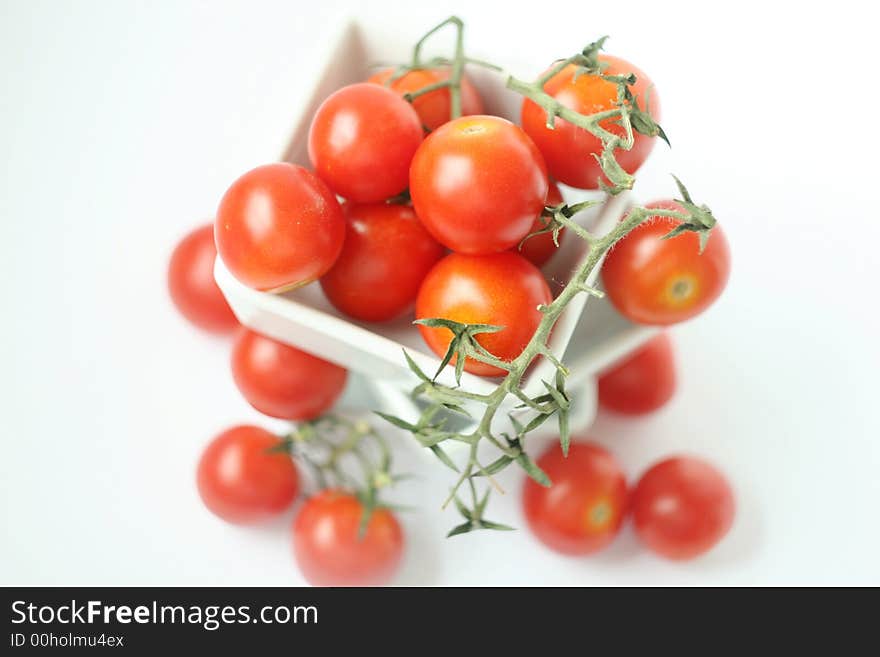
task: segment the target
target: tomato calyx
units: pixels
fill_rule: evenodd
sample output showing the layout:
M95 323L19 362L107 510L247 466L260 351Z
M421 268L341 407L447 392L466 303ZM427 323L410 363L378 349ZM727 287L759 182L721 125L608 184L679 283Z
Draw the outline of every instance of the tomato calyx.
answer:
M506 371L510 371L510 364L498 358L487 350L477 341L476 336L480 334L495 333L502 331L505 327L486 324L466 324L443 318L427 318L414 320L414 324L421 325L432 328L445 328L453 332L453 337L446 352L443 357L437 371L434 375L432 381L436 380L446 366L455 358L455 382L459 384L464 370L464 366L467 358L475 358L480 361Z
M699 251L702 255L704 251L712 230L717 222L710 209L704 204L698 206L693 201L687 189L681 181L673 174L674 179L683 199L675 199L687 212L688 217L664 236L662 239L669 239L686 232L696 232L699 239Z

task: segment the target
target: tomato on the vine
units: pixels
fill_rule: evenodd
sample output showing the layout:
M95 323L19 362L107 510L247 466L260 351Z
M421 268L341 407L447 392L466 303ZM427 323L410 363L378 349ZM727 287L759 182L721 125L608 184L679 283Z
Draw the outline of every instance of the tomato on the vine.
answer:
M651 467L640 479L633 492L631 502L635 528L640 539L654 552L669 559L682 560L690 559L705 553L724 537L732 525L735 513L734 495L725 477L713 466L698 458L682 456L667 459Z
M345 226L340 204L327 186L313 174L302 167L286 163L276 163L258 167L246 173L233 183L222 199L215 222L215 239L220 256L228 269L242 283L258 290L278 291L303 285L320 277L331 267L342 247Z
M487 324L505 327L498 332L477 334L476 340L484 348L502 361L510 361L518 356L531 339L543 316L537 306L551 303L552 296L546 280L537 268L516 252L505 252L480 256L451 253L435 265L423 282L416 301L416 315L417 319L442 318L465 324ZM437 355L442 356L446 351L454 335L448 328L418 325L424 340ZM487 376L502 376L504 369L468 358L463 369L475 374Z
M334 265L321 279L321 286L326 296L337 309L355 319L377 322L391 320L412 308L422 281L432 267L445 253L444 248L429 235L410 206L395 204L356 204L348 202L342 205L347 223L346 236L342 252Z
M619 532L627 510L627 487L624 473L611 453L593 442L571 442L567 458L563 453L559 444L552 445L536 463L550 478L552 484L548 489L530 478L525 481L523 496L523 509L530 528L539 539L551 548L564 554L583 555L594 553L608 545Z
M704 251L700 253L699 237L695 232L685 232L669 239L661 239L682 222L677 219L668 217L651 217L630 232L607 254L602 270L602 278L607 296L622 315L639 324L667 325L690 319L703 311L715 301L724 289L730 273L730 254L727 239L721 227L717 225L713 228ZM662 200L645 205L645 207L681 211L685 211L676 201Z
M404 538L400 525L391 511L382 507L373 509L362 536L360 530L364 506L354 494L334 489L326 489L306 501L297 515L292 526L294 556L301 571L308 582L316 586L376 586L386 584L396 572L402 559Z
M676 373L672 342L666 333L661 333L601 374L598 380L598 399L601 406L615 412L627 415L639 415L652 412L660 408L672 398L676 387Z
M343 391L347 377L346 369L283 343L248 329L242 329L233 346L231 361L233 378L242 395L256 409L267 416L293 420L310 420L320 415L330 408Z
M288 453L278 449L282 443L279 437L259 427L244 425L224 431L212 440L202 453L197 469L197 488L206 508L219 517L233 524L248 524L263 521L288 509L299 491L299 477L293 461Z
M217 251L215 246L213 224L208 224L192 231L183 238L174 249L168 266L168 289L173 302L182 315L193 324L205 330L221 333L228 333L238 326L238 322L221 291L214 280L213 271Z
M507 250L519 244L543 209L548 190L547 172L543 159L532 141L519 127L504 119L492 116L466 116L448 122L429 135L415 154L410 171L410 192L416 212L430 233L440 242L456 252L479 255Z
M386 86L399 94L411 93L448 79L451 73L448 67L438 68L416 69L408 71L390 82L388 81L394 73L394 68L386 68L369 77L368 82ZM413 99L412 104L424 126L431 132L451 119L451 94L448 86L424 94ZM462 76L460 88L461 115L472 115L484 113L483 103L479 93L466 76Z
M336 194L353 201L365 203L381 201L399 194L407 187L410 163L423 138L423 128L418 115L412 105L390 89L372 83L357 83L342 88L332 94L321 104L313 118L308 137L309 156L317 174Z
M548 128L546 111L528 98L523 103L521 117L523 128L534 141L546 160L548 170L552 176L565 184L582 189L598 189L602 171L596 157L602 154L602 142L591 133L556 116L553 129ZM581 114L592 114L615 109L617 101L617 85L596 75L579 74L576 65L569 65L545 84L544 91L564 106ZM627 75L633 72L637 79L630 89L642 111L648 110L654 120L659 120L659 101L651 81L643 72L623 59L604 54L599 56L599 61L607 65L604 73L608 75ZM653 147L656 138L633 131L634 141L631 150L618 149L615 153L616 160L626 172L632 174L643 164ZM624 129L612 118L599 123L601 128L618 135L624 135Z
M543 266L556 252L558 248L554 241L552 231L536 235L525 240L519 248L519 253L539 268ZM563 198L557 184L551 179L545 205L550 206L557 206L563 202ZM529 233L542 229L542 222L541 218L536 218ZM557 236L560 242L566 230L562 228Z

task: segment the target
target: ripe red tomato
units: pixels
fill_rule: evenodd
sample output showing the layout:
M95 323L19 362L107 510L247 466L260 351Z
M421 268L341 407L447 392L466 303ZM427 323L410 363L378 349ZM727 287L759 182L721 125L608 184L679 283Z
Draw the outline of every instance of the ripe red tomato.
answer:
M724 289L730 273L730 254L727 240L720 226L715 225L703 254L699 253L699 240L696 233L687 232L666 240L660 239L681 222L673 218L652 217L640 225L619 242L608 254L602 268L602 276L608 297L621 314L638 324L667 325L690 319L703 311L715 301ZM646 207L682 210L681 205L669 200L648 203Z
M568 185L583 189L598 189L602 170L594 156L602 153L602 142L589 132L557 117L553 129L546 127L546 111L527 98L523 103L521 119L523 128L533 140L545 158L550 175ZM617 100L617 86L594 75L581 75L575 78L576 66L571 64L548 81L544 88L546 92L564 106L582 114L591 114L613 109ZM630 88L641 110L646 108L646 94L650 88L648 108L653 119L659 120L659 99L650 79L636 67L622 59L608 55L600 55L599 59L609 65L605 72L610 75L636 74L637 82ZM617 150L615 154L622 168L631 174L639 168L651 152L656 138L634 132L634 145L629 151ZM624 135L624 130L612 118L600 123L601 127L615 134Z
M735 513L735 504L732 490L723 475L709 463L693 457L673 457L652 466L642 477L634 489L631 501L635 527L639 537L653 552L670 559L683 560L693 558L706 552L721 540L732 525Z
M441 88L415 98L412 103L423 125L430 131L449 121L451 113L451 95L448 88ZM392 82L388 87L400 95L416 91L449 78L450 70L446 67L442 68L421 69L409 71ZM482 100L477 90L465 76L462 76L460 90L462 115L482 114L484 110ZM394 68L386 68L370 76L368 82L384 86L394 72Z
M299 480L297 470L289 454L271 450L282 444L278 437L260 427L244 425L232 428L220 434L205 448L197 467L197 487L203 502L211 512L230 523L249 524L262 521L284 512L291 504L299 491Z
M456 252L471 254L486 254L506 250L516 246L525 236L543 209L548 190L547 174L543 159L531 139L518 127L504 119L492 116L460 117L445 124L429 135L416 153L410 171L410 192L416 212L431 234L440 242Z
M539 268L546 263L556 252L558 247L554 241L552 232L548 232L537 235L526 240L519 249L520 254ZM555 206L560 204L564 201L556 182L550 181L545 205ZM541 218L536 218L528 233L538 231L542 226ZM560 245L565 231L562 229L559 234Z
M310 420L320 415L330 408L343 391L347 377L346 369L248 329L242 329L233 346L231 362L234 381L246 400L261 413L272 417L294 420Z
M305 502L294 521L292 528L294 556L301 571L308 582L316 586L376 586L386 584L396 572L402 559L404 538L401 528L394 515L388 509L378 508L373 511L363 537L358 534L364 507L357 497L344 491L329 489L322 491Z
M675 392L676 384L675 362L671 340L666 333L661 333L603 373L598 380L598 397L601 407L626 415L640 415L657 410L669 401Z
M462 323L505 326L500 332L478 334L476 338L480 345L501 360L509 361L517 357L529 342L542 318L538 305L551 303L552 296L546 281L540 271L520 255L510 251L490 255L478 256L453 253L441 260L429 273L423 282L416 301L416 318L443 318ZM444 355L454 335L449 329L419 326L421 335L430 348L439 356ZM486 376L501 376L506 373L500 368L468 358L464 367L468 372Z
M326 296L335 307L347 315L359 320L377 322L392 320L412 308L422 281L434 264L444 255L445 249L426 232L411 206L391 204L355 204L348 202L343 207L347 222L347 232L342 252L331 270L321 278L321 285Z
M213 225L209 224L192 231L175 247L170 260L168 271L168 289L173 302L182 315L197 327L213 332L228 333L238 326L238 322L221 291L214 280L213 273L214 263L217 252L214 242Z
M222 199L215 223L215 238L221 258L231 273L244 284L259 290L280 291L303 285L318 278L330 268L341 250L344 236L344 221L339 203L327 187L314 175L302 167L286 163L277 163L258 167L246 173L233 183Z
M564 554L581 555L595 553L610 544L620 530L627 508L627 487L624 473L611 453L593 442L572 442L567 459L558 444L554 445L542 455L537 464L549 477L553 483L549 488L540 485L530 478L526 479L523 494L523 507L528 524L535 535L549 547Z
M411 105L390 89L370 83L359 83L344 87L327 98L318 109L311 124L308 146L309 155L316 172L335 193L350 200L365 203L381 201L401 193L407 187L410 162L423 138L422 122Z

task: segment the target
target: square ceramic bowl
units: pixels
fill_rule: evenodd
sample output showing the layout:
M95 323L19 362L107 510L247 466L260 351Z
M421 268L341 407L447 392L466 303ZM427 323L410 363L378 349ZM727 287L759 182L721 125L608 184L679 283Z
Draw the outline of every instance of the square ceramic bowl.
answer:
M419 411L407 394L418 381L407 367L402 352L404 348L425 373L435 373L440 361L424 343L410 316L391 323L374 324L359 322L343 316L325 298L317 282L284 294L270 294L250 289L233 278L218 257L215 266L215 277L240 322L256 331L298 347L363 375L384 405L384 411L408 418L415 418ZM569 304L555 326L549 348L572 370L568 385L574 399L571 423L573 430L584 429L595 417L595 374L642 343L654 333L653 328L634 326L615 313L608 302L582 294ZM311 118L322 101L332 92L347 84L362 81L372 72L371 63L404 61L417 34L401 36L398 41L371 32L356 23L343 25L335 39L325 42L329 52L314 60L327 63L312 85L312 91L300 108L293 133L280 159L308 167L307 138ZM488 112L517 122L521 97L505 89L502 76L483 70L468 70L468 74L482 94ZM586 244L575 235L564 235L560 248L543 269L552 288L560 289L584 254ZM616 223L631 203L630 196L623 194L576 217L578 221L600 235ZM542 380L552 381L555 375L554 366L543 358L532 366L523 380L524 393L533 396L544 393ZM496 382L464 372L460 385L474 392L485 393L493 390ZM562 188L565 199L570 203L589 197L582 191ZM438 380L449 385L454 383L452 368L446 368ZM553 422L543 425L552 430Z

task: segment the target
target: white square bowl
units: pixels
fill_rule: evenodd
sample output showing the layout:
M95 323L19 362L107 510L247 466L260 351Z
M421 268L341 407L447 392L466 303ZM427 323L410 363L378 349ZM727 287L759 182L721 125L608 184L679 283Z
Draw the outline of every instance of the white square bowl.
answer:
M343 316L329 303L317 282L281 295L256 291L238 282L217 258L214 276L240 322L256 331L295 346L364 375L386 405L385 410L412 419L419 411L407 394L418 381L407 367L402 352L404 348L424 372L434 374L440 361L423 342L411 317L388 323L374 324L359 322ZM568 382L574 400L571 424L574 431L585 428L595 416L595 374L649 338L656 330L631 324L616 314L608 303L582 294L569 304L555 326L549 346L556 357L564 360L572 373ZM326 41L329 52L314 60L327 63L315 80L309 97L299 110L295 129L281 160L309 167L307 139L311 118L322 101L332 92L345 85L367 79L373 63L405 61L417 33L395 41L385 35L371 34L355 22L342 25L335 40ZM467 72L482 94L488 112L517 122L521 98L505 88L501 76L481 69ZM565 235L560 248L543 270L552 288L560 289L584 254L587 245L574 235ZM631 203L629 194L621 194L596 209L579 214L577 220L601 235L616 223ZM543 358L534 363L522 381L525 394L535 396L544 393L542 380L552 381L555 374L554 366ZM476 393L493 391L496 382L464 372L460 385ZM581 191L562 188L568 203L591 196ZM448 385L454 384L452 368L447 368L437 379ZM589 283L597 277L598 266Z

